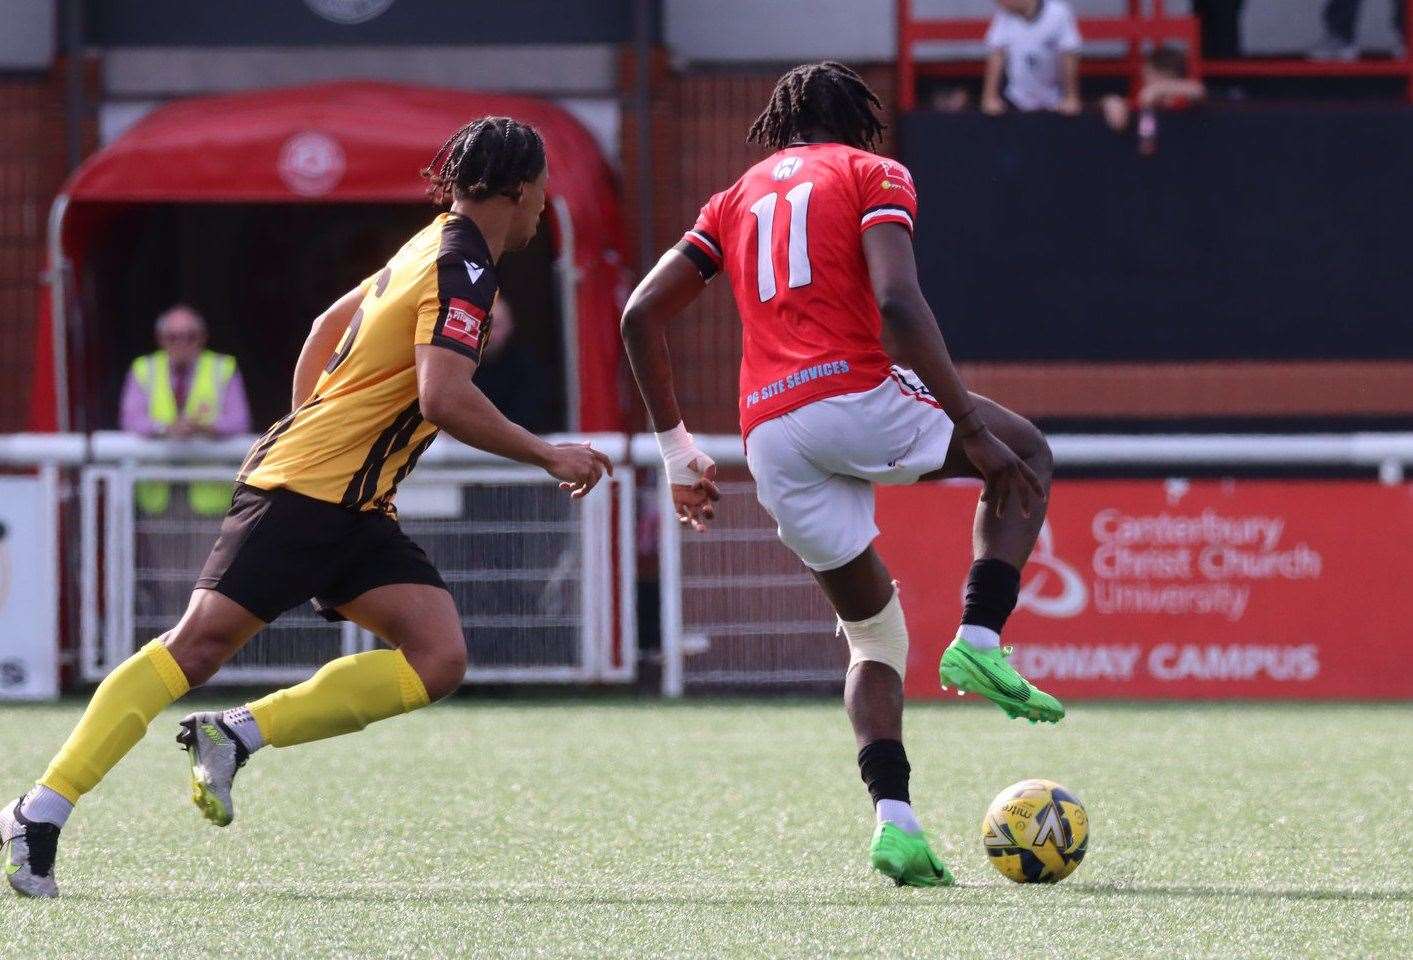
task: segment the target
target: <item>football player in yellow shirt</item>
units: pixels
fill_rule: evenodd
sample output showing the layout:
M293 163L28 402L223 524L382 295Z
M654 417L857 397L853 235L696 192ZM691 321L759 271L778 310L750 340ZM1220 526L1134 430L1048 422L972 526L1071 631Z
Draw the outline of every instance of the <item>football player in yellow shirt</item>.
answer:
M547 470L575 499L587 495L612 464L587 444L550 444L508 421L471 381L489 332L499 256L532 240L544 205L548 173L543 142L535 129L505 117L474 120L451 136L425 170L434 200L450 206L396 252L384 268L339 299L315 321L295 368L292 410L255 444L241 468L231 507L180 622L116 668L99 686L77 726L33 789L0 811L7 880L18 894L56 896L54 866L59 833L74 805L139 741L158 712L209 678L267 623L309 599L326 618L354 620L391 646L331 661L308 680L232 710L191 714L178 733L191 758L193 799L209 820L223 827L232 821L231 781L252 752L268 745L283 747L354 732L373 722L418 709L457 690L467 669L467 649L459 615L444 582L425 554L400 528L393 505L396 488L441 429L468 445Z

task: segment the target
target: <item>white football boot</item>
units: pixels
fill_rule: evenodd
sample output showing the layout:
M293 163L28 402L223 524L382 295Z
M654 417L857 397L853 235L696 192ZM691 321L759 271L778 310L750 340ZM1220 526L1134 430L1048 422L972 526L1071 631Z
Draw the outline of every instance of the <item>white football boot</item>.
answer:
M227 826L234 820L234 808L231 793L233 781L237 772L246 762L250 753L221 718L221 712L195 712L181 721L176 741L186 749L191 767L191 799L206 819L218 826Z
M52 823L30 820L19 811L22 796L0 810L0 846L4 851L4 871L10 887L21 896L40 898L58 897L58 889L53 873L60 828Z

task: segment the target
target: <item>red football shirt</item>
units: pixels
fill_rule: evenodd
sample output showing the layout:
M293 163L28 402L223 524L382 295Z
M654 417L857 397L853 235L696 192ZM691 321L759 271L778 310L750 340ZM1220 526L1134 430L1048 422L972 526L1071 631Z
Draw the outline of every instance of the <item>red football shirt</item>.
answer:
M901 163L836 143L792 145L750 168L732 187L709 198L695 225L675 248L690 258L708 281L722 268L728 274L743 326L743 355L740 376L740 417L743 438L758 423L822 398L873 389L888 376L890 361L881 344L881 317L870 282L862 246L862 232L881 223L899 223L912 230L917 201L911 175Z

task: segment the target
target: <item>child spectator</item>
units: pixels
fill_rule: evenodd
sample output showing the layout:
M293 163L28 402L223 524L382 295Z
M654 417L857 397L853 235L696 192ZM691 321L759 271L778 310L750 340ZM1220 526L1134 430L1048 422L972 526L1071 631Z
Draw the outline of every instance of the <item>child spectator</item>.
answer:
M985 36L988 55L981 105L985 113L995 115L1005 112L1008 107L1022 111L1057 111L1071 116L1081 111L1078 80L1079 54L1081 39L1074 13L1066 0L997 0L998 9ZM1003 69L1007 78L1003 97L999 83Z
M1154 111L1185 109L1203 100L1207 93L1202 81L1186 77L1186 57L1179 48L1161 45L1150 52L1143 66L1140 86L1132 101L1116 95L1107 96L1100 102L1106 122L1116 131L1123 131L1128 127L1136 110L1140 118L1150 117Z

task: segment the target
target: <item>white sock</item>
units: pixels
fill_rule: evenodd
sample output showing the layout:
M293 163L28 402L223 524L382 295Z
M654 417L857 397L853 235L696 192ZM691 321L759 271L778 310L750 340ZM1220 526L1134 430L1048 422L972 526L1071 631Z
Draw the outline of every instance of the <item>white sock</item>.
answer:
M29 820L51 823L62 828L73 811L74 805L62 795L43 785L36 784L25 796L18 810Z
M876 805L876 815L879 822L890 823L908 833L922 833L922 828L909 803L903 801L888 799L880 799Z
M253 753L265 745L265 740L248 706L242 706L224 711L221 716L221 720L246 749L249 753Z
M990 649L997 649L1000 645L1000 635L995 631L982 626L963 623L959 628L958 636L974 648L985 650Z

